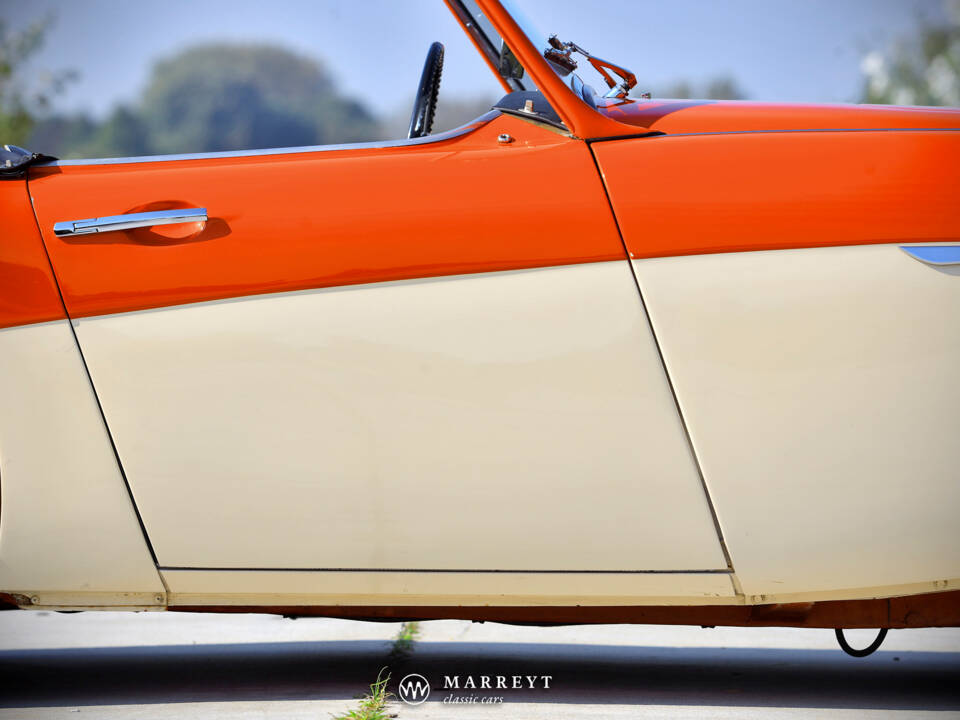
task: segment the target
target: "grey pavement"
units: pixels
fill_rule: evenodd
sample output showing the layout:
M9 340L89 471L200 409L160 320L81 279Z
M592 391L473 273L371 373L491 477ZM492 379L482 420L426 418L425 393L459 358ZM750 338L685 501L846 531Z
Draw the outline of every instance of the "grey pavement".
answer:
M541 628L449 621L426 622L410 656L391 656L391 643L399 624L317 619L290 620L267 615L197 615L173 613L61 613L14 611L0 613L0 718L327 718L350 709L381 668L390 665L392 692L401 676L415 671L430 680L433 693L425 704L410 707L394 699L390 710L402 719L479 718L885 718L960 717L960 629L893 630L878 653L860 660L842 654L830 630L605 625ZM461 691L453 695L477 702L450 704L442 687L444 675L465 677L498 676L550 676L550 688ZM852 644L868 644L870 632L853 632ZM503 697L503 704L479 703L480 698Z

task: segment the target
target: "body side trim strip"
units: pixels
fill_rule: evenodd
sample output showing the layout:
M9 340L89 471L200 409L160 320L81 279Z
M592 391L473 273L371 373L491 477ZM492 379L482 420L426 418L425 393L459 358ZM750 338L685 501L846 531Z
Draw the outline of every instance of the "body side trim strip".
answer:
M191 567L159 566L160 571L206 571L229 572L308 572L323 573L327 572L348 573L486 573L503 574L609 574L613 575L636 574L731 574L731 569L665 570L601 570L579 569L547 570L537 569L431 568L304 568L300 567L288 568L206 567Z
M190 153L110 158L65 159L36 164L32 167L37 169L67 166L90 166L230 158L259 157L353 150L399 148L440 142L462 136L491 120L500 111L491 111L470 124L436 135L426 136L421 138L324 145L211 152L205 153ZM784 129L671 133L654 130L639 131L635 134L586 138L586 143L603 142L645 138L784 133L859 132L923 132L960 131L960 128L820 128L816 129Z
M588 139L588 143L610 141L634 138L666 138L757 134L785 134L808 133L863 133L876 132L880 133L895 132L960 132L960 128L926 127L907 128L893 127L891 128L821 128L799 129L766 129L672 133L652 130L634 135L618 137L607 137Z

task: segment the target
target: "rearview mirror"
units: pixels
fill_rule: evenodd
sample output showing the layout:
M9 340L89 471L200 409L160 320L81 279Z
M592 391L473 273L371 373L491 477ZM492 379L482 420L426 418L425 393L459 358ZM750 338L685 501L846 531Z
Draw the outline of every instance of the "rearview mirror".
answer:
M499 57L498 70L502 78L509 79L521 79L524 75L524 68L505 42L502 41Z

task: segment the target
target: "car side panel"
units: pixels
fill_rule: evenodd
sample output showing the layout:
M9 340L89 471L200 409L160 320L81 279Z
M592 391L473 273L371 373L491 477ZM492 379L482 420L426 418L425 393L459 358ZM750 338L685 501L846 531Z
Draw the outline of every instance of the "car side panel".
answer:
M667 597L733 589L708 503L594 162L585 143L516 117L499 116L456 138L391 148L45 168L30 182L37 210L89 370L162 570L255 569L313 571L330 580L333 572L427 572L445 596L468 595L465 572L542 572L544 596L558 586L546 576L562 575L570 597L594 574L663 574L654 582L636 582ZM207 207L212 220L193 234L162 238L136 231L75 238L56 238L50 231L56 221L123 212L162 200ZM722 576L691 584L686 571Z
M0 365L0 591L31 607L63 606L162 606L166 596L119 469L73 333L69 325L31 207L26 180L0 180Z
M605 571L727 570L705 498L626 262L619 261L274 294L78 320L77 332L161 567L411 570ZM463 579L446 572L442 577L453 595ZM583 576L573 575L570 588L583 583Z
M960 418L960 273L921 264L893 245L879 245L635 260L635 267L737 571L746 594L771 595L926 582L928 592L954 586L960 575L960 442L956 441Z
M914 592L956 587L960 575L960 531L957 524L960 408L960 270L930 267L908 256L897 243L960 243L960 133L879 133L706 136L594 146L633 260L635 272L743 590L756 603L806 593L867 596L876 587L913 584Z
M465 134L427 144L194 160L58 166L36 169L29 187L69 314L73 318L248 295L404 279L623 259L624 253L607 206L598 202L603 192L584 145L517 118L500 116ZM55 237L54 222L174 207L206 207L211 218L204 227L175 225L117 233ZM560 209L554 179L562 176L567 199ZM499 133L511 133L514 140L506 145L496 142Z
M714 253L867 244L946 241L960 237L958 202L960 187L960 131L917 131L744 133L667 136L591 144L606 181L615 213L632 259Z
M0 512L0 592L21 595L32 606L164 606L165 593L128 494L68 320L62 320L0 329L0 488L3 503Z
M0 328L65 318L65 313L30 203L26 180L0 180L0 216L3 225L0 234Z

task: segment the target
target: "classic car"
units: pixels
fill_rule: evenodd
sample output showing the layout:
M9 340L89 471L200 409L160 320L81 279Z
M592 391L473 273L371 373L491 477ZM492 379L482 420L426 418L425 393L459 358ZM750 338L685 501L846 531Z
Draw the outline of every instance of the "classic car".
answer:
M503 0L446 0L506 94L490 112L455 130L430 134L444 57L439 42L429 49L407 138L395 142L61 162L11 147L4 152L0 249L0 590L8 608L258 612L362 618L455 618L526 623L650 623L885 628L960 625L960 109L650 99L624 66L595 57L571 38L541 37Z

